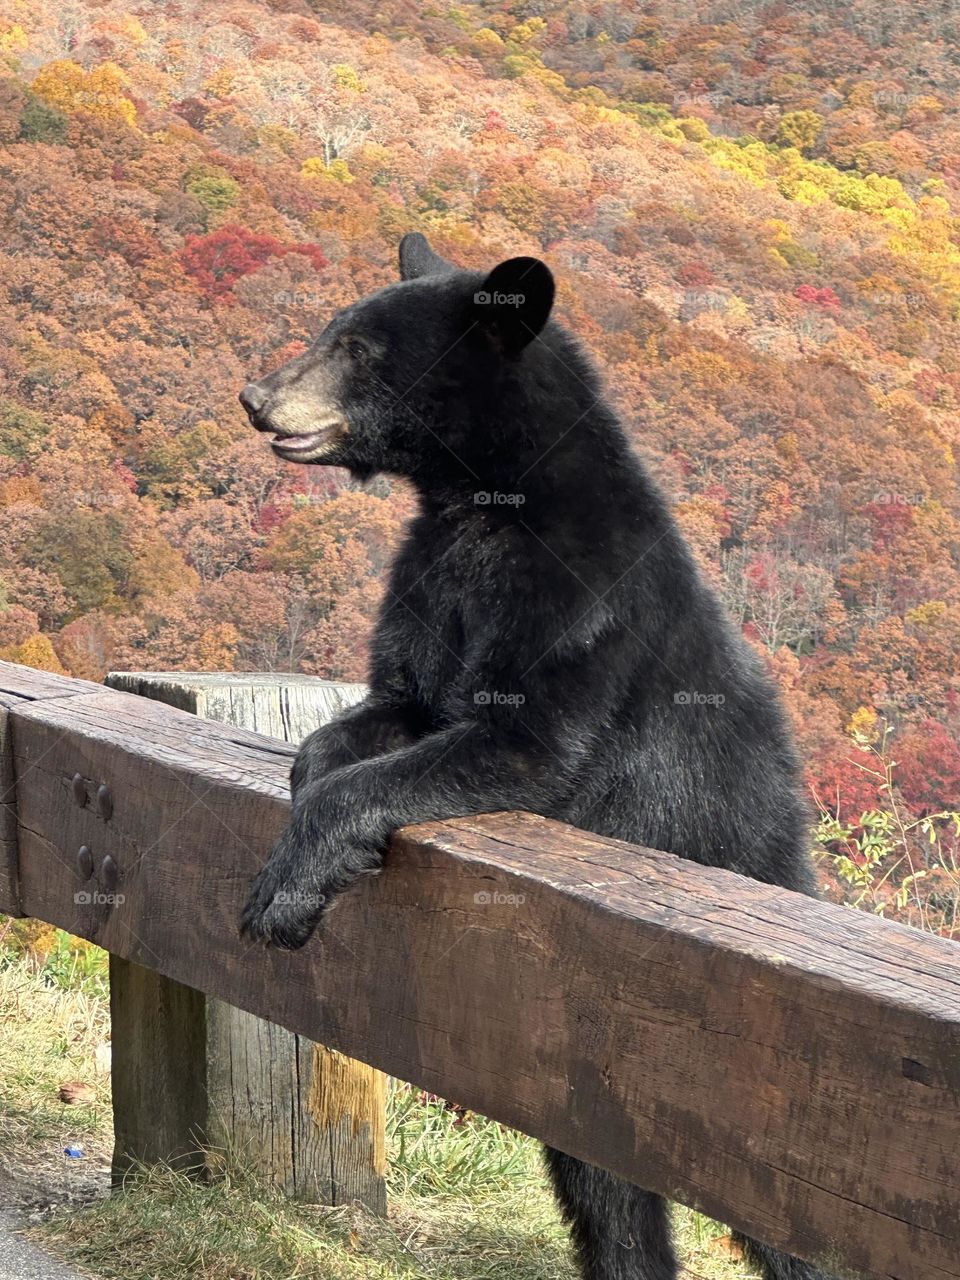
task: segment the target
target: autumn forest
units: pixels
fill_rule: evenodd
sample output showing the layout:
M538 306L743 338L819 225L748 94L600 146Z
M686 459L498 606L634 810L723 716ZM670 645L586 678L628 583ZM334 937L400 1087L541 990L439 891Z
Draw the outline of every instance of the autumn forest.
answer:
M250 429L236 398L240 386L301 352L335 309L395 277L398 237L422 229L445 256L478 269L515 254L542 255L558 276L561 316L583 337L705 569L780 683L807 762L824 882L833 895L951 935L960 930L960 700L960 519L956 453L960 443L960 12L950 3L677 3L329 1L0 0L0 657L99 681L109 669L291 670L361 680L385 567L414 503L402 485L380 478L361 487L342 472L280 464Z

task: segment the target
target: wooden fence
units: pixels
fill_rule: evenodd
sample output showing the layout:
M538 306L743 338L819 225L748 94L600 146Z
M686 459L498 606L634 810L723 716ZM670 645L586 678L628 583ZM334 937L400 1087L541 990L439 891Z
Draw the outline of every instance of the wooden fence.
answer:
M304 951L289 954L252 947L237 936L237 920L250 880L285 823L291 746L99 686L0 664L0 757L4 803L0 823L0 909L40 917L135 962L485 1113L805 1258L881 1280L960 1280L960 947L943 939L526 814L496 814L407 828L394 836L385 873L352 889Z

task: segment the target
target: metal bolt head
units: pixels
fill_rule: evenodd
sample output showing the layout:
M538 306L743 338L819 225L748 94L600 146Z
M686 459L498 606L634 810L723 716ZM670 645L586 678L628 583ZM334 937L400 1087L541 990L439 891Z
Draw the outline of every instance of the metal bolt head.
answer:
M108 893L112 892L116 887L119 876L119 870L115 861L111 855L106 855L101 865L100 879L103 887Z
M74 798L77 804L82 807L86 805L87 801L86 781L80 773L76 773L72 780L72 790Z
M109 821L113 813L113 801L112 794L109 788L106 784L102 784L98 789L97 794L97 804L100 815L105 821Z
M82 845L77 854L77 867L80 875L83 880L88 880L92 877L94 869L94 862L92 852L88 846Z

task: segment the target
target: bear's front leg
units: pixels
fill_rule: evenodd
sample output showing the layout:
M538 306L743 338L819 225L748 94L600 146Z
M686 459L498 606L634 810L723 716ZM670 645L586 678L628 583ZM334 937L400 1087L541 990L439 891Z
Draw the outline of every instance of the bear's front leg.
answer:
M350 831L308 791L294 806L289 823L263 869L255 880L241 919L241 934L286 949L295 949L304 945L335 897L359 877L376 869L381 861L379 842L364 840L356 830Z
M412 705L383 702L371 696L308 735L300 746L291 773L291 788L295 799L303 787L335 770L362 760L395 750L416 740L424 730L423 716Z
M571 785L577 758L577 746L556 734L555 745L546 745L546 731L524 741L515 730L509 737L499 737L488 725L467 721L430 735L405 748L347 766L307 784L297 794L289 825L256 883L241 924L246 934L285 948L297 948L306 941L335 896L361 876L378 868L389 833L407 824L512 808L546 812L558 793Z

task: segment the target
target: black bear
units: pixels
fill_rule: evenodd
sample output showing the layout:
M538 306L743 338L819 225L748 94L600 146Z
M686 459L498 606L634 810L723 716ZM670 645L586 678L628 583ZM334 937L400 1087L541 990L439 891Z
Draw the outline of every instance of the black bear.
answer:
M389 832L407 823L519 808L806 893L814 888L797 760L774 686L699 572L660 492L636 456L579 343L552 318L554 279L542 261L519 256L484 274L458 269L435 254L421 235L411 233L400 245L401 280L337 313L309 351L240 393L249 417L281 459L345 467L360 478L382 471L411 481L420 507L393 566L375 634L367 700L305 740L292 771L293 806L288 828L256 881L241 924L248 935L288 949L304 945L331 899L379 865ZM664 1199L558 1151L547 1151L549 1169L586 1280L672 1280L678 1275ZM756 1242L744 1243L766 1280L824 1280L823 1272Z

